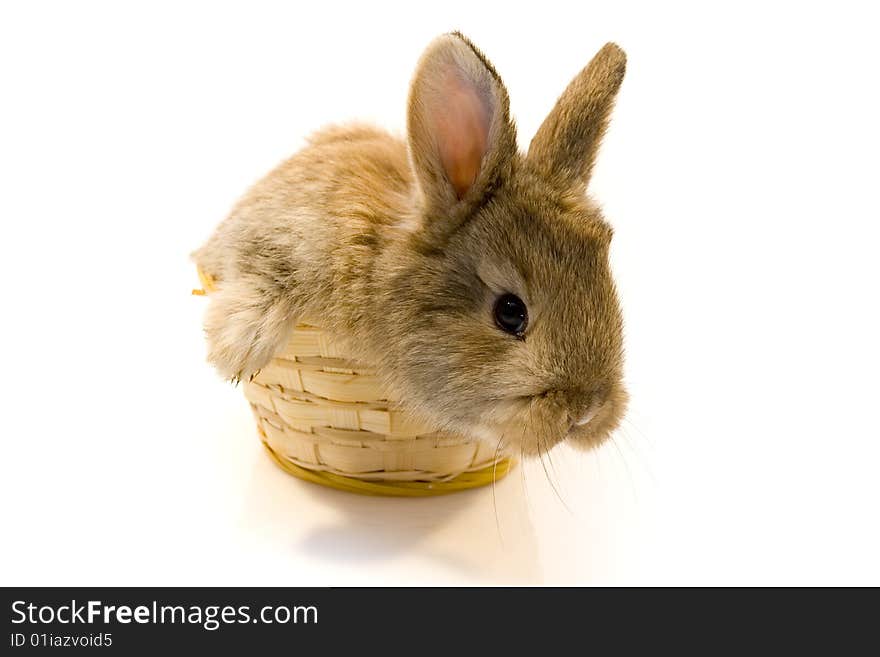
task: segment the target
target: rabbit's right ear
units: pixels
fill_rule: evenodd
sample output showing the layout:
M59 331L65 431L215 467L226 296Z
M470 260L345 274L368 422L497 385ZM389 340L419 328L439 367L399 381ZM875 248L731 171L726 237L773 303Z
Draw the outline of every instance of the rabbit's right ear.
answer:
M480 202L485 193L503 174L516 152L515 130L509 118L509 102L506 90L494 68L476 47L459 33L442 35L431 43L419 61L410 89L407 120L410 155L429 220L436 221L443 217L462 216L461 211Z
M597 53L586 67L573 79L541 126L530 144L527 160L548 178L566 185L586 185L590 177L598 148L606 129L613 104L625 73L626 65L626 56L623 50L615 44L609 42Z

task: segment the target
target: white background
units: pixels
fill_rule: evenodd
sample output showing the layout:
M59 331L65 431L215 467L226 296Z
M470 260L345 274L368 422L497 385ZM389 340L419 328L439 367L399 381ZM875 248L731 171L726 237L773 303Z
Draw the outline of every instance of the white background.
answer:
M4 3L0 12L0 157L2 412L0 583L5 584L386 584L455 583L880 584L878 373L878 154L878 22L865 3L732 3L725 10L705 4L591 2L478 3L424 5L289 3ZM614 441L591 455L555 450L552 467L531 462L492 489L429 500L368 499L313 487L279 472L263 455L242 393L221 381L205 363L200 323L205 301L188 294L197 281L188 257L249 184L298 148L306 134L328 122L359 118L402 130L408 80L421 49L436 35L458 27L490 56L508 85L523 147L566 84L606 40L618 41L629 53L629 69L591 187L616 229L613 257L626 317L631 414Z

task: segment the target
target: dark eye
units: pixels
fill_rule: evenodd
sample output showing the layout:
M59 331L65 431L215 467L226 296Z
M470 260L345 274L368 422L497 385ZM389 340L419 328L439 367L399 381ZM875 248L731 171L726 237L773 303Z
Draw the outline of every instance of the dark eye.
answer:
M495 321L499 328L508 333L520 337L524 334L528 321L528 315L526 305L520 298L513 294L507 293L501 296L496 300L494 308L494 315Z

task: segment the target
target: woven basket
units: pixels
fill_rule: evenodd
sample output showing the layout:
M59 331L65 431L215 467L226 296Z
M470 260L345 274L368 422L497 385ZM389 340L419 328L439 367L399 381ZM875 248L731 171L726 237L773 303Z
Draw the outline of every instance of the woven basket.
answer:
M300 325L295 328L285 349L244 386L244 393L252 408L263 444L277 464L291 474L310 481L362 494L408 496L426 496L448 493L489 484L504 476L511 466L509 454L496 452L489 444L460 435L438 432L412 418L383 391L372 367L353 361L326 332L315 326ZM200 295L213 290L213 280L199 272L204 289L193 291Z

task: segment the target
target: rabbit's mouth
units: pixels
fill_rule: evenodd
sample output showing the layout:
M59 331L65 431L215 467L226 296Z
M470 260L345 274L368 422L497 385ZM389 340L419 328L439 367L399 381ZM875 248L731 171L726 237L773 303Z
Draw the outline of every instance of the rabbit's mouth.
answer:
M594 400L591 405L585 413L578 417L572 418L571 426L568 433L570 433L580 427L588 426L603 410L605 405L605 401Z
M565 439L566 424L562 415L548 410L540 404L536 404L533 398L522 404L517 404L518 408L498 422L484 420L480 425L472 429L473 434L492 447L500 452L514 452L524 457L537 457Z
M596 404L585 416L572 422L565 436L565 441L577 448L584 450L590 450L599 446L607 440L618 426L625 412L628 402L628 394L621 389L617 389L614 394L600 404Z
M619 424L627 405L628 396L621 386L615 385L594 400L582 412L574 414L564 408L557 395L545 393L531 397L520 398L515 402L486 414L480 424L469 429L472 435L499 451L515 451L526 457L540 456L560 443L565 442L578 449L589 450L596 448L606 441Z

